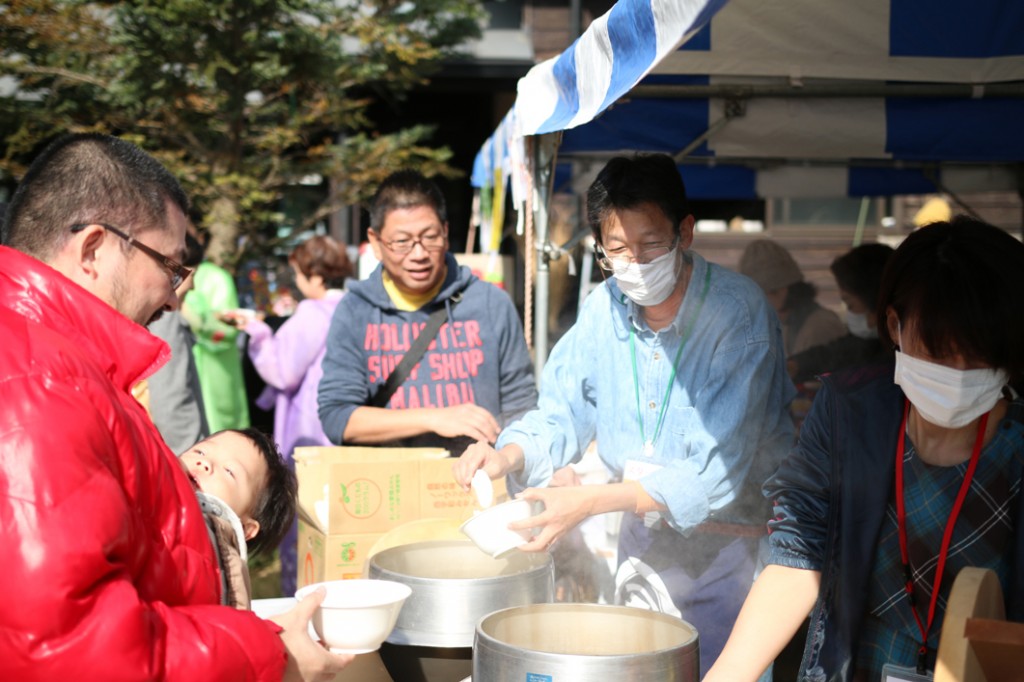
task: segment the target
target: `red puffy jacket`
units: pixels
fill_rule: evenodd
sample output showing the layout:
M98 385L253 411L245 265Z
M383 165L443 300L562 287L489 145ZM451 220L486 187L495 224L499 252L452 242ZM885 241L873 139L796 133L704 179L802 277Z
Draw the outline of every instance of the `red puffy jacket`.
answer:
M170 356L166 344L48 266L15 250L0 246L0 593L0 680L281 680L287 660L277 625L246 612L219 605L219 577L213 550L191 485L129 388L155 371Z

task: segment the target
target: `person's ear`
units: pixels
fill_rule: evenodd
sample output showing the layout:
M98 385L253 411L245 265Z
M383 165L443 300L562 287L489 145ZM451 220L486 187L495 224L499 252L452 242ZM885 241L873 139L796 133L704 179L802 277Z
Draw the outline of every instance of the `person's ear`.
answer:
M383 261L382 252L383 245L380 239L380 237L374 229L370 228L367 233L370 244L376 259L379 261Z
M899 349L900 337L900 324L899 317L891 305L886 308L886 323L889 337L895 347Z
M679 233L680 237L679 246L685 250L690 248L693 242L693 238L695 226L695 217L691 214L685 217L679 224Z
M91 224L76 232L58 255L55 265L74 281L80 283L84 280L89 281L95 281L99 276L99 265L103 255L100 251L106 237L106 230L98 224Z
M258 534L260 527L260 523L254 519L250 518L247 518L242 521L243 532L246 540L250 540Z
M185 296L194 286L195 268L192 267L188 276L183 281L176 291L179 300L179 304L183 301Z

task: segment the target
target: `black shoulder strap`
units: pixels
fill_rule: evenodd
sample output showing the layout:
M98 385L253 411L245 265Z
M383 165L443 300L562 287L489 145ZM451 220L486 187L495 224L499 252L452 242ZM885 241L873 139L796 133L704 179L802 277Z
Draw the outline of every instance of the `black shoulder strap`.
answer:
M415 366L422 358L428 346L434 339L447 318L447 306L443 305L430 315L426 325L411 345L409 350L388 377L383 387L370 400L368 405L372 407L385 407L397 388L404 382ZM454 297L450 299L452 307L459 299Z

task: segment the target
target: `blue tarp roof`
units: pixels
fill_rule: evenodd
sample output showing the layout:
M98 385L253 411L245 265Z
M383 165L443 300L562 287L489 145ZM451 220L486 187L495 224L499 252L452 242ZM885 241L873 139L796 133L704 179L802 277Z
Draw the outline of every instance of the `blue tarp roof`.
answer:
M1024 98L1019 96L1024 74L1024 4L1016 0L861 0L621 0L560 56L536 66L520 81L515 106L479 154L472 182L482 188L511 175L524 154L508 152L530 135L563 130L560 158L576 159L636 151L679 152L714 127L714 132L692 149L681 168L694 198L752 198L787 193L786 177L793 192L845 193L852 196L932 192L938 183L990 186L1013 182L1011 166L1024 160L1024 136L1018 132L1024 116ZM742 103L742 114L723 122L729 91ZM803 165L806 172L777 172L781 164ZM650 85L662 88L673 96L650 97ZM1012 91L992 97L999 87Z

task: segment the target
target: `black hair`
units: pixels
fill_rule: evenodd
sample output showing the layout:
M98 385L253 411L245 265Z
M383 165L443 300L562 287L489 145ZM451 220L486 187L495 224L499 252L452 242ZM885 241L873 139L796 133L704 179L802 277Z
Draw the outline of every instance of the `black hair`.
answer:
M913 232L896 248L883 273L876 312L880 339L895 346L898 341L890 336L886 319L887 310L891 307L904 327L912 323L921 342L930 355L940 358L960 354L967 358L1008 372L1011 383L1019 384L1024 373L1024 244L1000 228L966 216L957 216L952 221L932 223Z
M294 472L282 456L275 441L267 434L256 428L225 429L242 435L251 441L261 453L267 466L267 475L261 492L256 498L251 516L259 523L259 531L247 541L247 548L250 556L275 548L280 544L295 520L297 503L297 479Z
M70 237L69 226L78 223L101 222L114 224L132 234L167 227L167 202L176 206L185 214L188 210L188 199L177 180L153 157L134 144L109 135L88 133L65 135L55 140L32 162L10 202L2 238L4 244L44 261L49 261Z
M673 158L665 154L637 154L631 157L620 156L610 159L587 190L587 219L597 243L602 244L601 227L614 209L633 209L645 203L654 203L672 223L673 229L677 231L683 220L691 213L687 198L684 181Z
M185 234L186 249L185 256L182 263L184 266L195 269L203 260L205 255L205 249L201 242L190 231Z
M873 313L878 303L879 289L883 271L894 251L890 245L879 243L869 243L860 245L834 259L830 265L830 269L839 287L855 296Z
M394 210L427 206L434 210L442 224L446 224L448 219L445 199L438 185L418 171L407 169L393 172L381 183L374 195L370 207L370 227L379 233L383 226L387 215Z

